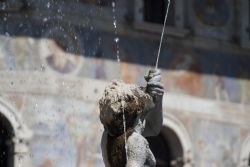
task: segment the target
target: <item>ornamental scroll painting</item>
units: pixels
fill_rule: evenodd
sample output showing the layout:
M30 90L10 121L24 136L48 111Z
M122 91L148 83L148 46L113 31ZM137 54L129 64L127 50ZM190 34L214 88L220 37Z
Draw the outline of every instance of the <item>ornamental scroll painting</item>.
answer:
M201 36L209 38L214 38L226 40L231 40L233 37L233 30L235 19L234 15L236 14L232 6L234 6L234 1L232 0L193 0L193 9L189 11L191 11L191 15L193 15L193 19L192 24L194 24L195 34Z
M46 65L50 71L52 71L63 74L77 74L81 68L84 60L83 56L76 55L81 48L80 42L76 36L75 35L75 33L71 33L57 28L55 28L50 30L43 36L47 37L46 39L42 39L40 45L39 45L41 60L42 58L42 63Z
M201 23L212 26L221 27L225 26L228 22L230 18L229 4L228 4L227 0L195 0L194 3L194 7L196 16Z

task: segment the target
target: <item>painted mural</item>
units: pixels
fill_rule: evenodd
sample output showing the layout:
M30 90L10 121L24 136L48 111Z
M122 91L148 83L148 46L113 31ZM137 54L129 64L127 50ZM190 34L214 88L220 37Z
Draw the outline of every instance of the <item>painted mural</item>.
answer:
M59 73L66 74L73 73L77 73L81 67L83 59L78 56L75 55L67 52L55 41L47 40L42 40L40 46L40 52L42 60L47 66L50 69Z
M147 72L148 68L145 69L145 65L154 66L157 49L157 42L151 41L144 41L140 39L136 39L120 36L120 52L122 64L118 65L116 58L116 52L112 35L105 33L94 33L87 31L77 32L79 37L79 43L84 44L81 48L81 53L75 53L62 49L61 45L57 43L56 39L49 39L35 40L21 38L17 40L9 37L1 37L5 42L2 46L8 46L3 48L0 56L1 61L0 64L2 69L16 70L21 69L35 69L40 66L44 66L44 70L61 74L66 74L79 75L83 77L87 77L106 80L110 80L120 78L129 83L136 83L141 85L145 84L143 77ZM183 45L177 45L173 43L163 48L159 65L163 72L163 82L170 92L182 93L194 96L238 103L250 104L250 100L249 89L250 85L249 81L250 75L250 59L248 55L237 55L229 53L223 53L216 50L210 51L204 49L198 48L187 47ZM34 54L39 55L41 61L33 56ZM35 47L39 50L29 50L30 47ZM29 62L37 62L37 65Z
M201 23L211 26L221 27L225 26L228 22L230 18L230 10L228 2L228 0L219 0L221 1L213 0L194 0L194 7L196 16Z
M213 0L193 0L192 3L192 10L190 10L190 12L192 16L192 22L189 24L192 24L196 35L201 36L208 38L222 39L223 40L232 41L234 33L234 28L233 28L236 21L237 20L235 20L237 16L235 16L236 13L233 7L235 4L233 0L219 0L221 1Z
M192 123L193 125L192 129L196 132L193 136L193 141L195 145L195 151L196 153L195 158L197 163L194 165L201 167L220 167L222 166L233 167L237 166L238 160L238 149L240 146L240 129L236 126L228 124L217 123L204 120L203 121L197 120Z
M29 123L29 125L35 133L33 137L31 147L33 163L34 167L57 167L61 166L70 167L84 167L103 166L100 147L100 142L102 131L102 127L99 121L97 104L98 103L72 100L61 98L48 98L41 97L37 98L28 98L26 103L33 103L33 107L31 106L25 108L24 116L29 115L30 120L27 119Z
M160 66L163 70L163 82L170 91L188 94L189 95L214 99L239 103L241 102L246 103L250 103L249 95L243 90L249 87L248 82L250 67L250 58L246 55L236 55L229 53L223 53L218 50L214 50L212 51L199 48L186 47L186 46L173 43L168 45L168 47L164 47L160 59ZM157 49L157 43L152 41L145 41L138 39L129 38L121 36L120 39L120 49L122 64L120 65L122 78L129 83L132 82L143 84L144 82L142 77L146 72L142 65L147 65L154 66ZM116 63L116 51L114 46L112 45L113 41L112 35L104 33L102 34L98 34L90 33L91 39L89 39L84 43L88 43L86 51L89 53L89 57L98 59L98 56L90 53L96 50L96 43L101 35L103 41L99 55L102 55L102 59L112 60ZM110 68L107 66L102 66L104 71L106 71L105 78L109 80L109 75L114 76L113 74L117 72L118 67L112 66L117 69ZM169 74L169 70L174 72ZM132 64L140 64L135 66Z
M1 42L0 49L0 69L2 70L6 69L10 70L15 69L15 64L14 59L16 58L12 57L15 55L13 55L9 44L10 44L11 39L9 39L5 37L1 36L0 39L0 44Z
M46 30L48 31L43 32L44 40L41 40L39 53L44 63L45 64L53 71L57 71L58 73L67 74L73 73L75 74L78 72L82 65L83 58L78 57L80 56L75 55L76 52L81 49L81 44L79 40L78 39L77 35L74 31L74 29L68 29L64 27L56 26L55 27L51 27ZM52 38L54 40L47 40L45 39L50 39Z

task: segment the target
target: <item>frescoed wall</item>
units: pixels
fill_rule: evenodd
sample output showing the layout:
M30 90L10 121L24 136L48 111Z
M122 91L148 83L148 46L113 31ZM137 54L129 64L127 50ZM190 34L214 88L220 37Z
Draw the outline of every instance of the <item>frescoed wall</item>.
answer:
M225 124L213 123L212 123L208 121L196 121L198 122L194 123L193 128L196 132L193 137L194 139L194 143L196 147L195 150L196 153L195 158L198 163L197 162L196 166L208 167L211 166L216 167L225 166L232 167L237 166L238 147L240 147L240 137L239 139L240 133L239 135L240 131L241 130L234 126L229 124L226 127Z
M197 35L209 38L216 38L230 41L231 40L232 40L237 33L235 30L234 23L236 22L235 11L233 7L235 5L233 0L223 0L219 1L213 0L193 0L191 4L191 8L193 9L189 12L192 16L192 23L190 24L194 25L194 28L195 32Z
M98 100L106 84L114 79L121 79L126 82L145 86L144 76L155 64L159 43L158 34L154 32L138 31L132 25L133 2L129 1L116 1L118 30L116 35L113 28L113 14L111 5L112 1L83 0L76 4L66 0L54 3L45 3L41 1L31 2L27 17L25 11L18 13L0 10L0 35L0 97L8 101L23 118L24 122L33 131L33 136L29 144L32 167L80 167L103 166L100 147L100 142L103 128L99 121ZM249 109L250 101L250 62L249 51L234 45L235 51L228 42L232 40L234 32L232 26L235 20L232 0L194 0L187 6L192 9L188 16L188 20L191 33L186 36L179 36L169 35L168 39L164 41L160 57L159 66L162 71L162 82L166 89L164 105L164 116L171 114L182 124L191 141L189 153L193 155L188 161L198 167L236 167L239 163L239 156L242 144L250 133L250 113ZM115 38L119 38L119 51L121 63L118 63L116 54L117 50ZM203 38L204 45L197 45L196 37ZM103 18L103 22L95 22L95 17ZM32 11L36 6L40 7L36 12ZM210 45L219 45L211 48ZM59 11L54 11L58 7ZM100 23L103 27L98 27Z
M107 48L103 47L104 43L100 44L97 49L93 51L94 54L85 57L66 52L57 46L55 41L46 39L31 39L6 37L2 37L2 41L8 42L8 47L5 47L2 59L6 58L8 49L12 47L12 57L11 61L2 61L2 67L1 74L5 71L32 73L40 73L39 75L59 76L64 77L65 81L52 83L58 87L54 90L58 95L54 96L32 92L34 93L3 94L6 99L21 112L27 123L34 133L31 144L32 160L34 166L41 167L74 166L78 167L91 166L102 166L100 143L102 127L99 121L97 101L89 101L86 99L93 94L83 92L81 96L85 97L85 101L70 97L60 97L60 92L70 89L76 89L77 82L71 82L71 86L68 86L67 77L92 78L90 79L108 81L121 77L125 82L146 85L143 77L150 67L123 62L119 65L108 53L112 55L114 51L107 52ZM209 99L218 102L222 102L235 103L249 105L250 97L248 91L250 84L246 74L247 64L248 57L242 56L242 59L234 59L234 55L223 55L230 60L226 62L217 57L217 53L199 49L186 48L178 49L174 47L170 48L164 48L161 64L161 68L166 63L167 69L162 68L163 83L168 93L173 94L186 95L203 99ZM211 161L214 166L221 166L225 164L233 166L237 163L237 151L241 144L241 128L230 124L216 123L206 120L197 119L192 121L192 117L187 116L183 119L187 120L186 126L193 140L194 158L193 160L198 166L207 167ZM125 48L128 44L125 38L120 45L121 51L121 58L132 62L140 59L138 55L145 55L145 58L151 59L150 52L154 52L154 47L149 47L142 41L137 40L135 45L147 48L148 51L141 50L136 47ZM53 46L52 48L58 51L59 56L65 56L65 60L74 62L74 55L77 60L72 71L64 71L53 68L53 64L46 59L48 49L43 49L44 45L47 47ZM29 52L28 47L41 48L34 54L38 56L33 57L34 52ZM14 81L9 82L11 93L18 84ZM44 88L42 79L38 84L37 91ZM237 63L243 63L239 70L233 67L238 67ZM221 109L219 112L226 114L226 110ZM18 46L20 41L22 41L22 47ZM110 40L103 36L102 40ZM89 82L87 86L96 84ZM235 75L233 76L224 76L224 74ZM31 57L33 64L29 64ZM93 95L96 92L101 93L94 89ZM16 54L23 52L27 54ZM132 53L134 49L137 53ZM235 76L240 75L238 79ZM105 55L109 55L107 59Z

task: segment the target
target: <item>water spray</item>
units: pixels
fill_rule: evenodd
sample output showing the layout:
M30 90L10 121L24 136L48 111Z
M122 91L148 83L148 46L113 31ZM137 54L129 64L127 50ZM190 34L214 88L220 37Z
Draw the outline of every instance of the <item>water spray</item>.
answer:
M169 8L171 2L169 1L171 0L168 0L168 3L165 17L164 22L164 23L161 36L159 47L157 57L156 64L155 65L155 69L157 69L158 68L159 58L161 51L162 43L165 30L167 20L168 16Z

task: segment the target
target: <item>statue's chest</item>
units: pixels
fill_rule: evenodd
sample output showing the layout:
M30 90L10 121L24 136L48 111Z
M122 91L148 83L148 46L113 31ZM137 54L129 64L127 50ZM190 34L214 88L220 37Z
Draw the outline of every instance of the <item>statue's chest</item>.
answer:
M107 141L107 151L108 159L110 166L111 167L125 167L126 163L126 158L125 141L125 134L123 134L117 137L109 136L108 134ZM126 138L128 138L132 133L132 131L130 131L126 133Z

